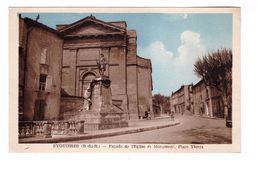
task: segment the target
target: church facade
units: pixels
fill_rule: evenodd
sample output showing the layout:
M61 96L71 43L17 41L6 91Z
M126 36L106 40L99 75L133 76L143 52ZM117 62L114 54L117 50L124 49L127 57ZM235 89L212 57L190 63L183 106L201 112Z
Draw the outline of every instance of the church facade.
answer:
M98 68L96 63L103 55L107 63L104 75L109 76L111 83L112 100L114 105L122 109L130 119L137 119L145 116L146 112L150 112L153 118L152 97L152 68L151 61L137 55L137 35L135 30L128 30L126 22L122 21L116 22L105 22L97 19L93 16L89 16L71 24L65 25L57 25L57 30L63 37L63 49L62 72L62 95L63 99L67 97L82 98L84 93L88 88L91 81L99 76Z

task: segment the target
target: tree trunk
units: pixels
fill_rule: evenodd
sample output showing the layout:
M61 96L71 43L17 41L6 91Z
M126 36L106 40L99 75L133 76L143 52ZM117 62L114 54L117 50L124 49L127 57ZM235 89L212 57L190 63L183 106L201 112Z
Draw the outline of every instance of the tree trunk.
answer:
M225 95L227 94L223 95L223 99L224 109L224 118L227 119L228 117L228 106L227 95Z

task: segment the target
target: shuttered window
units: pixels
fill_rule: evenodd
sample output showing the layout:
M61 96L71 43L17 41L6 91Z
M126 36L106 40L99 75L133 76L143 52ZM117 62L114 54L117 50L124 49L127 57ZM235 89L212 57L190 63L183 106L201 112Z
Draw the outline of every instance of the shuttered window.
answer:
M40 74L39 81L39 90L42 91L51 92L52 88L52 76L43 74Z
M45 91L47 92L51 92L52 88L52 76L48 75L46 81L46 87Z
M39 83L39 90L41 91L45 91L46 87L46 85L47 75L43 74L40 74Z

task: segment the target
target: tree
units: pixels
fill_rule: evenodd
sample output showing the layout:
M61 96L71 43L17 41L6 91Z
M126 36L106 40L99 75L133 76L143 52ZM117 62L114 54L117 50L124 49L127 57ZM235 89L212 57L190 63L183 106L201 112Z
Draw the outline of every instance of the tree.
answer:
M160 94L156 94L154 95L153 96L153 103L157 105L161 106L162 110L162 113L166 113L170 112L170 103L169 96L165 96Z
M203 78L206 85L215 88L221 92L224 106L224 116L226 119L229 115L229 110L231 110L232 106L232 50L230 49L222 49L215 51L210 54L198 58L194 65L194 71L199 77Z

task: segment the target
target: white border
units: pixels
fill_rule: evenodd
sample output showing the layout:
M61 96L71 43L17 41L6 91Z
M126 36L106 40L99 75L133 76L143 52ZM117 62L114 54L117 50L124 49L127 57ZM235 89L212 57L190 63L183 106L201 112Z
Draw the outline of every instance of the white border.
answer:
M11 51L9 60L10 66L10 75L9 79L10 85L10 122L10 151L13 152L158 152L231 152L240 152L240 9L238 8L11 8L9 12L10 22L9 26L10 38L10 50L15 50L18 43L18 20L17 13L34 12L54 12L79 13L83 12L98 13L102 12L109 13L140 13L138 12L147 13L232 13L233 15L232 47L233 55L233 86L233 101L232 109L233 113L232 144L203 144L203 149L195 149L190 145L185 145L190 147L186 149L179 149L179 145L174 145L176 149L154 148L153 145L139 145L140 146L145 146L145 149L131 149L132 145L128 146L128 144L121 144L123 148L117 149L113 149L107 144L100 144L97 149L86 149L83 144L78 145L78 148L63 148L58 147L54 144L18 144L18 126L17 109L12 109L12 107L18 107L17 93L18 87L18 53Z
M259 69L260 65L259 60L259 51L256 45L259 40L259 26L257 26L260 17L259 4L259 0L207 0L188 0L176 2L172 0L158 1L130 1L132 2L120 1L116 2L112 0L101 3L97 0L89 2L84 0L71 1L61 0L28 0L30 1L14 0L1 2L0 20L1 24L0 35L1 68L0 75L1 85L0 94L1 106L0 113L1 117L0 124L0 152L1 178L11 180L45 180L76 180L80 179L95 180L123 180L203 180L208 181L209 179L214 181L225 180L245 180L251 178L255 180L260 180L259 169L257 165L260 161L259 153L260 149L259 142L260 135L259 132L260 124L258 112L259 94L260 90L257 82ZM241 7L242 30L241 49L241 95L242 101L241 114L242 152L238 154L166 154L72 154L8 154L8 60L8 6L108 6L117 6L157 6L178 7L211 6L237 6Z

